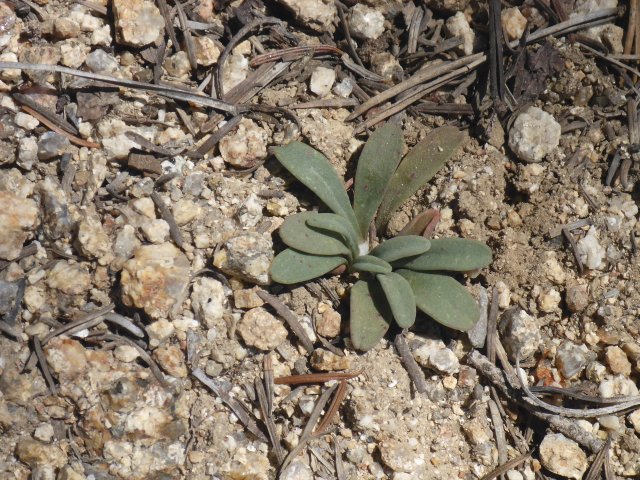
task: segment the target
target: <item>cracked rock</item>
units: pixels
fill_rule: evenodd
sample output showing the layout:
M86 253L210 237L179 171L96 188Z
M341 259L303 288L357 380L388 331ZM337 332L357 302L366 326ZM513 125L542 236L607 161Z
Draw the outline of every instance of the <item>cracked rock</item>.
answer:
M519 352L521 360L531 357L535 353L542 342L542 339L539 328L535 319L522 309L516 307L512 307L503 313L499 326L503 339L505 350L514 361Z
M0 229L0 258L8 260L13 260L19 256L25 241L31 236L31 232L35 229L38 223L38 209L36 203L32 200L18 197L8 192L0 192L0 225L3 225Z
M540 445L540 455L542 464L550 471L555 474L571 479L580 480L588 467L586 455L576 442L567 438L563 434L547 434Z
M112 0L112 6L115 18L116 36L117 42L124 45L128 45L136 47L141 47L155 42L165 29L165 22L159 10L152 1L141 0Z
M548 113L537 107L531 106L519 114L513 123L509 132L509 147L519 159L531 163L535 163L539 162L546 156L557 148L559 144L561 135L561 127L554 117Z
M214 256L214 265L226 273L261 285L265 285L269 283L269 269L274 255L272 242L271 238L254 232L249 232L234 237L226 241L223 248Z
M250 310L245 313L237 328L240 335L246 344L264 351L268 351L276 347L286 339L288 332L281 322L263 308L259 307Z

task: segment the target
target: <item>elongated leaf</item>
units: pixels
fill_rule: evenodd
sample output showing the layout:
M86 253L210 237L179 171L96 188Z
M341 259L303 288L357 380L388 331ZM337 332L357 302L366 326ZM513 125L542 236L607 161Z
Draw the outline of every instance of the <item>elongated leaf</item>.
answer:
M381 204L376 221L376 227L380 230L388 221L390 216L410 197L429 181L455 152L464 138L463 134L454 127L446 126L430 132L428 136L414 147L403 159L389 184Z
M392 271L391 265L387 262L377 257L369 255L364 255L357 258L351 266L351 270L357 272L384 273L388 273Z
M424 312L438 322L450 328L465 331L473 327L479 318L480 313L476 301L468 292L464 286L449 276L425 273L408 270L398 270L397 273L403 276L409 283L414 293L417 308Z
M436 227L441 218L440 210L434 209L427 209L414 217L402 230L398 235L419 235L424 237L430 239L435 230Z
M429 251L419 256L412 259L404 259L393 263L396 268L404 268L419 271L430 271L439 270L460 271L464 272L486 267L492 260L492 252L486 245L478 241L468 239L456 238L447 238L443 239L431 239L431 247Z
M322 232L308 226L306 222L310 219L321 214L313 212L304 212L288 217L279 229L279 234L283 242L290 247L302 252L318 255L344 255L351 256L352 254L350 249L340 236L332 232Z
M365 351L374 347L388 330L392 320L392 314L379 284L373 280L368 281L360 280L351 288L350 301L350 335L354 348Z
M272 280L278 283L285 284L293 284L307 281L321 276L348 262L344 257L336 256L319 256L308 254L291 249L286 249L275 257L270 268L270 272Z
M376 276L383 290L395 320L401 328L409 328L414 324L416 316L416 303L413 291L410 285L406 279L397 273L392 272L385 274L380 274Z
M342 180L338 176L334 168L324 155L311 147L299 142L292 142L283 147L277 147L273 149L275 155L282 165L303 184L312 191L335 213L345 217L358 231L358 225Z
M405 258L423 254L429 250L431 245L429 240L419 236L413 235L406 235L393 238L385 241L373 249L369 254L389 262L393 262Z
M358 240L357 233L345 218L339 215L331 213L320 213L315 216L311 216L307 219L306 224L314 229L318 229L321 231L328 231L333 233L339 235L352 251L354 256L358 254Z
M389 183L401 159L403 143L403 134L399 126L392 124L386 124L372 133L365 145L358 161L355 180L354 201L353 207L360 230L360 238L367 238L369 226L374 217Z

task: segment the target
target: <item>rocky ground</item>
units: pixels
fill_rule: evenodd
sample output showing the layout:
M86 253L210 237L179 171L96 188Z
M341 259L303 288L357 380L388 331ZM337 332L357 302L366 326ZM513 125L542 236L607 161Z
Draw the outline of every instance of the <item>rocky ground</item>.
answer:
M640 52L637 1L619 5L613 0L482 2L459 0L337 2L322 0L152 2L148 0L0 0L0 479L375 479L602 478L640 476L640 414L637 383L640 372L639 309L637 150L640 139L636 61ZM356 157L372 126L386 119L403 125L407 150L438 125L455 125L467 133L464 145L441 172L394 215L382 236L393 236L426 207L440 210L435 237L460 236L485 241L495 253L492 265L466 280L484 312L476 328L467 334L448 330L423 317L410 332L392 331L375 349L363 354L351 349L348 334L348 274L290 288L271 284L268 265L282 246L276 231L288 215L320 206L269 154L269 148L298 138L323 152L348 183L352 179ZM420 393L393 343L406 342L416 375L425 377L426 393ZM535 405L517 381L516 358L535 398L546 403ZM310 435L321 409L328 419L319 435ZM291 316L311 340L308 346L291 328ZM554 33L526 46L526 40L541 31ZM389 109L427 84L412 102ZM457 66L431 76L423 74L458 61ZM407 87L380 99L393 84Z

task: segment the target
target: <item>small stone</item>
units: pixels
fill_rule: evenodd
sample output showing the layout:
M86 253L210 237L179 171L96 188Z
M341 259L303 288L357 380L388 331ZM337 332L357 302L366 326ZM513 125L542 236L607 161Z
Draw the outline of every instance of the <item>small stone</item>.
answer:
M269 283L269 270L274 254L272 241L270 236L266 236L253 232L248 232L232 238L226 241L223 248L214 256L214 265L226 273L261 285L265 285Z
M426 4L430 8L439 12L453 13L466 10L470 3L470 0L427 0Z
M557 349L555 359L556 366L565 379L567 379L578 376L587 363L586 350L584 346L579 346L569 341L564 341Z
M351 94L353 90L353 81L349 77L345 77L344 79L339 82L335 84L333 91L334 94L340 97L344 98L348 98Z
M53 440L54 436L54 430L52 425L48 423L40 424L36 429L34 433L34 438L43 442L49 443Z
M567 289L565 301L569 310L574 313L579 312L583 310L588 306L589 300L587 285L573 285Z
M193 285L191 296L191 302L193 310L197 318L204 320L208 327L213 327L217 321L222 320L226 307L226 297L222 283L217 280L211 278L201 277Z
M601 382L599 386L599 392L601 397L608 398L619 396L633 396L638 395L638 388L633 380L623 375L616 375L615 377L607 379Z
M337 16L337 9L334 2L330 0L279 0L279 2L289 9L294 15L298 23L321 33L327 32L332 34L334 30L333 22Z
M406 443L394 440L384 440L379 446L381 458L382 462L389 468L395 472L400 472L411 473L424 465L424 459L412 448Z
M148 325L145 329L149 338L149 343L152 349L163 343L167 339L174 333L175 329L174 325L169 321L165 319L161 319Z
M84 215L78 224L77 243L81 252L88 258L97 259L101 265L106 265L110 263L113 258L111 241L104 229L97 214L93 213Z
M542 465L553 473L571 479L580 480L588 467L586 455L576 442L567 438L563 434L547 434L540 445L540 457Z
M135 228L131 225L126 224L118 233L116 239L113 245L113 251L117 258L123 260L127 260L132 256L134 252L140 245L140 243L135 234Z
M112 7L115 19L116 35L116 41L120 44L136 47L140 47L148 45L155 42L159 36L163 34L165 27L165 21L158 8L151 1L143 0L112 0Z
M471 27L464 13L459 10L456 14L448 18L445 23L446 29L450 38L453 37L458 37L462 39L462 44L457 47L460 52L466 55L469 55L473 53L475 38L475 33Z
M519 471L515 470L508 470L506 473L507 480L524 480L524 477Z
M70 144L69 140L66 136L53 132L46 132L41 135L38 141L38 158L41 160L50 160L59 157L66 151Z
M429 360L430 366L438 372L450 375L458 372L460 367L459 362L454 352L447 348L439 349L435 351L430 355Z
M43 348L46 360L49 366L54 373L68 377L74 377L85 372L87 365L86 350L81 343L75 340L62 336L52 338Z
M605 415L607 416L598 417L598 422L600 426L607 430L612 431L616 432L621 430L621 426L620 422L617 416L613 415Z
M610 369L614 374L620 374L628 377L631 373L631 368L632 366L628 359L626 354L620 347L616 346L611 346L606 349L605 356Z
M314 350L310 360L312 367L318 370L325 371L329 371L346 370L350 368L351 363L348 357L337 355L330 351L318 348Z
M478 446L486 443L492 441L493 436L487 424L476 418L473 418L462 425L462 427L470 442L474 445Z
M503 314L499 326L505 348L511 359L515 360L516 356L519 354L521 360L529 358L537 351L542 342L540 330L535 319L523 310L517 307L508 308Z
M200 37L194 37L194 42L197 64L206 67L216 64L221 53L218 46L211 37L205 36Z
M264 351L269 351L276 347L287 338L288 332L281 322L263 308L259 307L247 311L238 325L237 329L246 344Z
M44 468L46 467L55 469L61 467L67 463L67 455L61 447L55 444L47 444L31 438L22 438L17 443L15 451L18 458L32 468Z
M143 223L141 229L146 239L150 242L156 244L160 244L166 241L169 236L170 230L170 226L165 220L161 219L154 219Z
M604 268L605 264L606 252L605 248L600 244L597 233L596 228L591 226L586 236L577 241L576 250L581 261L585 267L592 270L596 270Z
M640 434L640 409L638 409L634 411L627 417L629 421L632 425L636 433Z
M259 297L257 293L257 289L242 289L240 290L236 290L233 292L234 298L234 304L236 308L249 309L259 307L263 305L264 301Z
M38 221L38 208L36 202L30 199L22 198L14 195L8 192L0 191L0 225L3 225L0 229L0 258L7 260L14 260L20 255L24 242L32 236L31 232L37 227Z
M48 273L46 282L50 288L58 290L63 293L69 295L78 295L88 292L91 285L91 275L82 265L65 261L58 261Z
M14 120L15 124L19 127L29 131L34 129L38 126L40 122L35 118L30 115L23 112L19 112L15 115Z
M202 209L199 204L187 199L181 199L173 206L173 212L174 218L176 222L179 226L185 225L191 222L200 216L202 212Z
M381 12L362 3L356 3L356 5L352 8L349 22L351 31L354 36L361 39L376 40L384 31L384 17Z
M135 347L128 345L118 345L114 350L114 357L118 360L125 363L130 363L136 360L139 356L139 352Z
M166 58L163 64L163 66L169 75L178 78L186 78L190 74L191 68L187 53L182 50L175 54Z
M59 39L66 39L78 37L80 34L80 26L74 21L66 17L57 17L54 21L53 28L55 36Z
M85 64L90 71L102 74L111 74L118 70L119 64L117 60L102 49L96 49L88 55L85 60Z
M179 378L185 378L188 374L187 368L185 362L184 355L177 345L168 345L166 346L161 346L154 350L153 355L162 369L171 376Z
M139 247L135 252L134 257L125 263L121 275L122 299L125 305L144 309L149 316L156 319L168 316L176 305L180 305L190 281L190 264L184 253L170 243L165 243L158 245L147 245Z
M513 7L502 10L501 15L501 21L503 30L506 34L509 41L515 40L519 40L523 34L527 24L527 20L517 7Z
M341 327L341 315L335 310L329 307L321 313L318 313L315 317L315 325L317 333L322 336L329 338L333 338L339 335Z
M334 69L323 67L317 67L313 72L310 79L310 90L312 92L320 97L325 97L330 93L336 78L336 74Z
M544 157L552 152L558 147L561 134L561 127L554 117L537 107L531 106L519 114L513 123L509 132L509 147L519 159L531 163L536 163L541 161Z
M310 467L305 464L300 460L295 460L281 472L279 476L279 480L313 480L314 478L313 472Z
M223 69L222 83L225 93L232 89L246 79L249 71L249 60L243 55L237 54L233 54L228 57L226 64Z
M561 299L560 293L556 289L552 288L542 292L537 300L538 307L542 312L549 313L556 311L559 307Z
M248 168L255 165L259 161L266 157L267 153L267 148L268 136L265 130L258 126L253 120L247 119L243 119L233 133L228 134L220 140L219 147L221 155L225 161L234 166L240 168Z
M402 77L403 70L397 58L389 52L383 52L372 55L371 62L372 70L379 75L383 77L387 80L391 80Z

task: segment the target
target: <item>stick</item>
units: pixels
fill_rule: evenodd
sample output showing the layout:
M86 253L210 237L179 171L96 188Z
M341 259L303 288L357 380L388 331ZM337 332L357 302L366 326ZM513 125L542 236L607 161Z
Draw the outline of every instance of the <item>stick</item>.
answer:
M312 353L314 349L312 342L302 327L294 313L283 303L276 297L262 290L261 290L256 293L263 301L271 305L274 309L286 322L295 335L301 342L308 353Z

